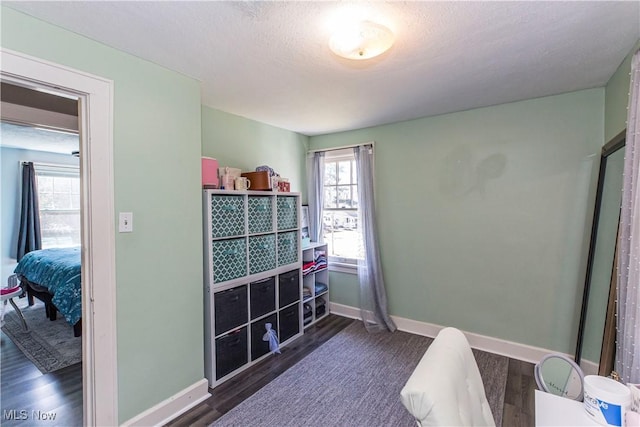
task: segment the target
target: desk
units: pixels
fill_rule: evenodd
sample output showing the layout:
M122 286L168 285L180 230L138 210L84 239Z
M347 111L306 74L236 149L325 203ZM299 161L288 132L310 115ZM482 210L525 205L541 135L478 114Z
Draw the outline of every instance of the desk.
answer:
M535 423L536 427L549 426L602 426L589 417L583 407L583 403L544 392L535 389Z

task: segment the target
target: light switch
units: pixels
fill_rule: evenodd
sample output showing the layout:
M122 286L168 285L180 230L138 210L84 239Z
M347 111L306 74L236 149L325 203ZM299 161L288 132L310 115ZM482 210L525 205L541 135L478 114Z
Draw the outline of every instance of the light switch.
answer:
M120 212L119 217L119 232L124 233L132 232L133 230L133 216L132 212Z

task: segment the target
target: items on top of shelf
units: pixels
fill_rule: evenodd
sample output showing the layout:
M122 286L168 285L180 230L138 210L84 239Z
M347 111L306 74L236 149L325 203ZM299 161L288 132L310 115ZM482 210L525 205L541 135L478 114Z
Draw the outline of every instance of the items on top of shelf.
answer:
M256 172L263 172L267 173L268 180L269 184L269 189L272 189L274 191L283 191L279 189L279 183L281 179L280 176L274 169L267 165L262 165L255 168Z
M201 160L202 182L203 188L208 189L217 189L219 185L218 168L218 162L215 158L207 157L202 156Z
M268 172L264 171L257 172L245 172L240 175L247 178L251 181L251 190L271 190L271 180L268 174Z
M239 190L255 190L259 191L272 190L276 192L290 192L290 187L289 180L280 176L274 169L266 165L258 166L254 172L242 172L241 168L236 168L227 166L223 167L218 167L218 160L207 157L202 157L202 182L203 188L210 189Z
M275 172L276 171L267 165L262 165L257 167L256 167L255 171L258 172L268 172L268 175L270 178L275 176L279 176L279 174Z
M277 191L282 192L290 192L290 183L289 183L287 178L279 178L277 185Z
M235 189L238 190L247 190L251 188L251 182L248 178L244 177L239 177L235 179Z
M234 186L235 179L241 177L241 169L229 167L223 167L219 168L220 178L221 182L220 183L220 188L227 190L235 190L235 184Z
M307 286L303 287L303 293L302 291L303 299L305 299L305 300L312 297L312 292Z

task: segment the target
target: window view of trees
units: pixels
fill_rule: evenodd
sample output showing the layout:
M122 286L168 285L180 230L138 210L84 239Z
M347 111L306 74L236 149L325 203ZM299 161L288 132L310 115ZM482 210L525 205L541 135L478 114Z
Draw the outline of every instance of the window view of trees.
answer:
M42 240L42 248L75 246L80 245L80 180L79 175L60 175L36 170Z
M354 157L353 155L336 159L325 159L324 184L324 198L323 233L324 241L328 243L330 256L335 257L344 262L354 262L356 258L362 257L362 246L360 242L360 232L358 228L358 206L356 166Z

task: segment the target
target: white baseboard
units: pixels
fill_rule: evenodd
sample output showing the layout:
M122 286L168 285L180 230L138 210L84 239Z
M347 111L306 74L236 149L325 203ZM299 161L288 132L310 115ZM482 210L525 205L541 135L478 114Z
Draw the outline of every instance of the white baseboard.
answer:
M547 354L560 352L547 349L509 341L464 331L462 331L467 338L471 347L481 350L536 364ZM444 326L413 320L392 315L391 317L399 330L423 336L434 338ZM360 312L360 308L334 303L330 303L330 312L345 317L361 320ZM565 354L565 355L573 359L573 355ZM587 375L586 369L584 374ZM586 365L584 361L582 365Z
M210 397L208 390L208 383L206 379L202 379L151 408L123 423L122 426L157 426L166 424L170 421L189 410Z
M330 301L330 313L340 315L340 316L354 319L361 320L360 309L356 307L349 306L336 303Z

